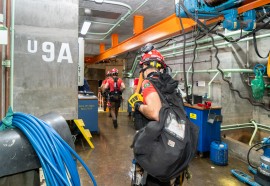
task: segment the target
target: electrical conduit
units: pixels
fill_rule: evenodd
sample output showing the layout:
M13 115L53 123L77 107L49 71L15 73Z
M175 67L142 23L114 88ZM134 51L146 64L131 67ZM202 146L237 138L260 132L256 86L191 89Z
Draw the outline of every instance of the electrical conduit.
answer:
M211 98L211 85L214 80L218 75L220 72L218 71L210 81L208 84L208 98L207 96L208 99Z
M252 146L252 142L257 132L258 128L258 127L255 121L253 120L251 120L252 124L254 125L255 129L249 142L249 146Z
M252 146L252 143L256 134L258 130L258 129L270 132L270 126L265 125L256 123L252 118L251 123L236 124L228 125L221 126L221 131L233 130L240 129L251 128L255 128L252 135L250 140L249 142L249 146Z
M11 34L10 55L10 95L9 97L10 107L13 108L13 98L14 82L14 41L15 33L14 35L15 18L15 0L12 0L11 13L11 25L10 30Z

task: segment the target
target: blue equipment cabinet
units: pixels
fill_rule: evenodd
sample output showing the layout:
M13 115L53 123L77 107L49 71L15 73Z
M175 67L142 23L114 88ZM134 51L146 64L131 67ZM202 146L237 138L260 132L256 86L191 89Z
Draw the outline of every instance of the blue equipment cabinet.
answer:
M192 105L185 104L185 110L189 119L195 124L199 127L199 134L197 150L201 153L210 151L210 146L212 141L220 141L221 135L220 129L221 121L222 120L218 121L211 116L219 116L215 118L221 118L221 107L211 107L211 109L207 109L196 105L190 106Z
M96 96L94 95L87 95L79 94L78 99L78 118L83 120L85 125L84 129L88 129L92 132L96 132L97 133L99 132L98 123L98 100Z

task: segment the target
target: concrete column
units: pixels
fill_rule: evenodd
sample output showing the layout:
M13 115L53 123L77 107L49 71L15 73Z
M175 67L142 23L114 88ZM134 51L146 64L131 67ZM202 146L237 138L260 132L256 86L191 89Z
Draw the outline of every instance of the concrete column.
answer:
M49 112L54 111L64 116L65 119L72 119L77 118L78 110L78 96L77 98L78 84L78 1L70 0L48 0L44 1L28 0L20 0L16 1L15 30L15 40L14 73L14 110L32 114L38 116L43 115Z
M118 45L118 34L113 34L111 35L111 39L112 45L110 46L114 47Z
M100 54L104 52L105 52L105 43L100 43Z
M133 20L133 34L135 35L141 33L144 29L144 17L139 15L134 15Z

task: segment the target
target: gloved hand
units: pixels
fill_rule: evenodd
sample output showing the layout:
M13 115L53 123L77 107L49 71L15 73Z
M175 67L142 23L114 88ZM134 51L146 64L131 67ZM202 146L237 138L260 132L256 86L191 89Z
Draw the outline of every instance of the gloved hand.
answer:
M135 103L137 102L141 102L142 105L143 99L143 98L141 94L135 93L132 95L131 95L128 101L130 103L131 107L135 108L133 107L135 107Z
M144 103L141 101L137 101L136 103L135 101L134 108L135 110L139 110L140 106Z

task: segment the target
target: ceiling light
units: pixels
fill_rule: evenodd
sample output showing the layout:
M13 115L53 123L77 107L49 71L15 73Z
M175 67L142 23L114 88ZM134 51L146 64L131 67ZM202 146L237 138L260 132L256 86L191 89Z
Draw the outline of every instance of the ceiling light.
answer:
M91 22L89 21L84 21L81 31L81 34L84 35L87 33L91 25Z
M100 4L103 3L104 0L95 0L95 2Z
M91 15L91 10L89 8L85 8L84 11L85 14L87 15Z

